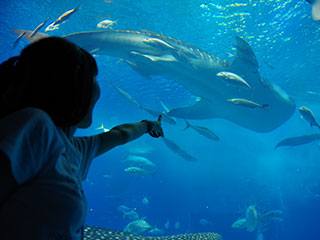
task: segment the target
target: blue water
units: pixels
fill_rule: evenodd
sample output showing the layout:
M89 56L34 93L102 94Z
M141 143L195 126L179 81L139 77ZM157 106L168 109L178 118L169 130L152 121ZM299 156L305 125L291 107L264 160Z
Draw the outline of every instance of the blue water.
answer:
M269 133L256 133L221 119L211 119L191 122L195 124L208 127L219 136L220 142L213 142L190 129L183 132L184 122L179 119L176 127L163 122L165 135L176 142L183 149L198 159L198 162L187 162L167 148L162 140L145 136L129 144L117 148L94 160L84 187L89 205L87 224L96 225L121 230L130 222L117 211L118 206L123 205L133 208L152 225L164 230L166 235L183 233L212 231L221 234L225 240L257 239L257 232L248 232L244 229L232 229L231 224L242 216L249 205L255 204L259 213L277 209L283 210L282 221L272 221L263 234L265 240L273 239L292 240L299 239L320 240L320 150L317 142L290 148L273 149L276 143L287 137L318 133L319 129L310 127L297 111L284 125ZM241 36L250 43L259 61L261 75L280 86L295 100L297 107L306 106L314 111L316 118L320 120L320 65L319 61L320 43L320 23L311 19L311 6L304 0L178 0L114 0L110 3L102 0L83 0L81 10L50 34L60 36L80 31L95 31L97 23L104 19L119 20L113 29L126 30L148 30L179 39L206 50L219 57L231 61L227 53L236 53L231 43L235 43L235 36ZM170 108L186 105L194 100L195 96L171 80L156 76L151 80L147 80L133 70L124 62L108 56L97 56L99 71L98 81L103 92L94 112L94 122L89 129L77 132L78 135L89 135L101 133L100 124L109 129L118 124L154 118L130 103L115 91L109 84L110 79L119 87L126 91L148 108L161 110L160 99ZM12 45L17 36L10 33L11 28L32 30L47 18L53 21L66 11L79 5L79 0L15 0L0 0L0 62L17 54L29 43L23 38L13 50ZM156 173L152 176L132 176L123 171L125 167L121 162L130 154L144 156L156 164ZM200 224L200 219L205 219L210 223L206 225ZM141 203L144 197L148 198L149 205ZM170 220L170 226L166 229L164 224ZM175 228L177 221L181 225Z

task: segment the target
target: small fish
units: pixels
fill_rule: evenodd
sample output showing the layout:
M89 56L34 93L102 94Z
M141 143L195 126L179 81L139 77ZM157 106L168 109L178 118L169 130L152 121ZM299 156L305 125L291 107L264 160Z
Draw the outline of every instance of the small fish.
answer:
M107 179L111 179L112 177L112 175L110 174L104 174L103 177Z
M152 229L154 228L149 224L149 223L142 219L138 220L136 220L131 222L124 228L124 232L126 232L138 235L143 235Z
M148 198L144 197L142 200L142 203L147 206L148 204L149 206L149 202Z
M246 219L244 218L242 218L237 220L232 224L232 228L234 228L241 229L246 227Z
M21 39L22 38L26 35L26 32L22 32L15 40L13 44L13 48L15 48Z
M141 168L137 167L129 167L124 170L124 171L131 174L136 175L154 175L154 173L152 173Z
M223 79L228 83L239 86L244 86L250 89L252 89L252 88L243 78L236 74L235 73L227 72L222 71L222 72L217 73L217 76L222 78Z
M175 229L179 229L180 227L180 222L178 221L176 221L175 226L174 225Z
M160 236L164 234L165 232L165 231L156 227L154 227L154 228L149 231L148 230L148 235L155 236Z
M275 149L279 147L286 146L295 146L309 143L313 141L320 140L320 134L313 134L309 135L305 135L296 137L292 137L281 140L274 148Z
M278 220L282 215L283 214L281 210L271 210L263 214L260 214L259 219L260 223L263 220L267 220L265 219L272 220Z
M35 34L39 32L42 27L46 24L49 19L48 17L46 20L35 28L30 35L30 38L32 38Z
M172 117L170 117L167 113L163 112L162 112L148 108L144 107L145 106L140 105L140 108L146 111L150 114L155 117L159 117L160 114L162 116L163 121L173 125L176 125L176 120Z
M305 92L309 95L312 95L319 96L320 94L319 92L312 91L309 90Z
M167 117L171 119L168 121L172 122L173 125L176 125L176 118L169 116L168 113L170 111L168 107L158 98L159 101L164 111L163 110L164 115L165 115L167 116L163 117L163 119Z
M123 215L123 213L131 211L132 209L124 205L120 205L120 207L119 205L117 209L118 211L118 212L122 213Z
M128 151L132 154L147 154L151 153L155 150L153 146L147 145L147 143L135 143L135 144L128 146Z
M315 117L312 111L308 108L304 106L303 106L299 108L299 111L302 117L308 122L309 122L309 123L311 127L314 126L318 126L316 127L320 128L320 126L318 122L317 122Z
M130 102L136 105L141 108L142 108L141 104L129 94L125 91L122 89L118 87L111 81L110 80L110 85L120 94Z
M175 153L177 154L188 161L197 161L197 159L192 156L179 147L178 145L171 140L167 139L169 138L162 137L162 138L164 142L167 146L170 149Z
M170 221L168 220L167 219L164 225L165 229L168 229L170 226Z
M320 0L305 0L308 2L312 5L312 16L313 20L320 20Z
M67 20L75 13L79 11L81 9L82 5L79 5L79 6L64 13L56 20L48 26L45 30L45 32L50 31L52 31L58 29L60 24L64 23Z
M274 70L275 68L273 65L266 61L263 62L271 69Z
M103 129L104 133L105 132L111 131L109 129L105 128L103 124L99 127L95 129L99 130L97 129Z
M139 214L134 210L130 210L132 211L124 212L123 214L123 218L126 218L130 220L138 220L139 218Z
M237 56L229 52L227 52L228 57L231 58L235 57Z
M205 219L200 219L199 223L204 226L207 226L212 224L213 223Z
M264 108L270 105L268 104L259 104L249 100L238 98L234 98L232 99L228 99L226 100L234 104L245 107L250 108L257 108L266 109Z
M252 205L248 207L246 211L246 227L247 231L252 232L255 230L258 224L258 213L255 206L253 205Z
M155 168L156 166L155 164L146 158L141 156L133 155L129 155L126 159L121 162L124 164L125 164L137 167L144 168Z
M192 125L186 120L185 121L186 125L184 129L185 130L189 128L192 128L193 129L200 134L210 139L215 141L219 141L219 137L209 129L205 127L200 126Z
M53 22L48 26L46 27L45 32L52 31L59 29L59 24L54 24L54 22Z
M118 20L113 21L111 20L105 19L107 20L102 20L102 21L98 23L96 27L100 29L105 29L109 28L112 29L112 26L118 22Z
M167 114L169 111L170 111L168 107L158 98L159 101L162 107Z

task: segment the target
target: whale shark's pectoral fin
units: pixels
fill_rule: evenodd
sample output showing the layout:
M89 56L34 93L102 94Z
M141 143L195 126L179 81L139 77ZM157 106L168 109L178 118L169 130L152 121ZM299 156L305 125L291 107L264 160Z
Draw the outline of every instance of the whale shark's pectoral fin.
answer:
M217 117L217 115L213 112L209 110L212 109L212 102L211 104L208 100L202 99L201 100L195 103L194 105L187 107L176 108L171 110L167 113L170 116L179 118L194 119L204 119Z
M169 62L175 62L178 60L175 57L170 54L163 55L159 56L147 54L140 53L135 51L131 51L130 54L131 57L136 58L140 58L140 60L149 61L147 60L154 62L160 61Z
M190 57L187 53L180 50L176 50L178 51L173 51L172 53L175 59L176 59L180 62L185 63L185 64L190 66L194 69L198 69L197 68L192 62Z
M175 48L168 43L160 39L156 38L148 38L144 40L143 41L143 42L151 46L155 47L159 47L163 49L173 49Z
M142 76L148 80L151 80L151 78L150 74L145 71L142 69L136 64L128 60L124 60L133 70L137 72Z

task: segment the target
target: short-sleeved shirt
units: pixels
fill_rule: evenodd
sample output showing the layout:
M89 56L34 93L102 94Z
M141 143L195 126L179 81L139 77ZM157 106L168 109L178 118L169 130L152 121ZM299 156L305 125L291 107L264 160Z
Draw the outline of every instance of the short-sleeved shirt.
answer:
M12 173L19 187L0 208L0 236L10 239L31 239L35 240L46 239L61 239L65 240L82 238L83 225L87 214L87 204L81 182L85 180L92 160L95 156L99 145L99 140L98 136L88 137L76 137L69 139L61 129L56 127L49 116L41 110L33 108L27 108L0 119L0 149L10 160Z

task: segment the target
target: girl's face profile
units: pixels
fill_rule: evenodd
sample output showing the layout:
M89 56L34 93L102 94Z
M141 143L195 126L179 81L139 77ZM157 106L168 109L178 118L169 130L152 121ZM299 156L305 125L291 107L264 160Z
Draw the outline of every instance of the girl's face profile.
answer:
M82 121L80 122L79 127L80 128L87 128L91 125L92 121L92 113L95 105L100 96L100 87L97 81L96 80L96 76L94 76L93 83L93 92L91 101L90 106L86 115Z

